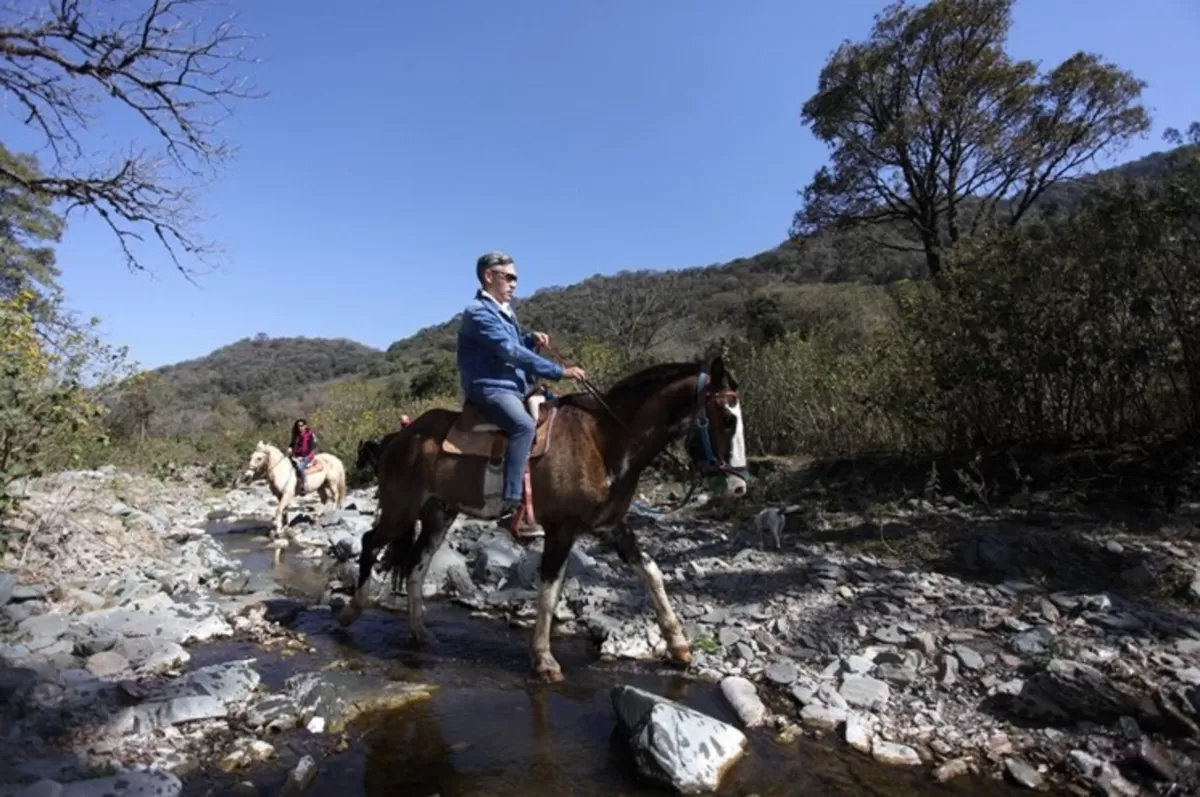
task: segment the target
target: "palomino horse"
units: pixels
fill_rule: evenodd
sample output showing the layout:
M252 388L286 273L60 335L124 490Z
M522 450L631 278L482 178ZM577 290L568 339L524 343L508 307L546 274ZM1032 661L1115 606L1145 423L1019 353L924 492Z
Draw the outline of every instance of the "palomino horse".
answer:
M550 649L551 620L560 597L568 554L580 532L611 532L621 559L636 570L648 592L672 658L686 666L691 660L690 646L666 593L661 571L640 548L625 519L642 471L673 441L690 433L695 444L688 447L701 472L723 476L727 492L740 498L747 490L744 433L736 382L719 356L710 363L659 364L626 377L603 394L571 394L537 406L536 434L526 484L532 486L532 510L546 531L531 652L534 671L546 682L561 681L562 672ZM461 412L439 409L429 410L387 444L378 465L380 513L373 530L364 535L357 592L343 608L338 621L347 627L362 614L363 586L370 576L377 549L390 545L384 564L396 581L406 576L410 631L418 644L432 641L424 622L422 584L430 562L459 511L478 517L498 517L502 479L497 461L508 439L493 426L483 423L477 409L467 404ZM413 535L416 520L422 521L420 535Z
M248 481L259 475L265 475L271 490L278 500L274 521L274 537L280 536L283 529L284 514L287 507L295 498L298 476L294 462L273 445L259 441L248 462L243 478ZM329 453L320 453L315 456L306 473L305 491L318 490L322 503L322 513L326 508L331 499L340 509L347 493L347 480L344 466L341 460Z

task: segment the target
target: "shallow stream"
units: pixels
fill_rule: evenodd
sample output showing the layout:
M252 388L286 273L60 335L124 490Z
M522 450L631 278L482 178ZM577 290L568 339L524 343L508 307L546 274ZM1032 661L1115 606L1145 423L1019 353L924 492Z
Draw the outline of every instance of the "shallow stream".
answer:
M276 688L294 672L326 668L335 660L350 668L440 687L429 700L389 714L376 714L357 723L342 746L336 737L298 732L275 740L279 756L273 763L232 775L209 775L188 780L185 796L228 794L235 781L252 781L260 794L278 794L291 765L306 752L319 761L319 774L306 794L384 797L660 797L668 792L639 782L623 740L617 737L609 690L619 684L635 685L669 697L737 726L716 685L688 679L655 664L600 662L587 640L555 638L555 651L568 680L550 688L531 681L528 675L528 630L510 628L445 602L429 601L428 626L439 642L425 651L410 647L404 616L371 609L347 633L337 629L332 612L279 602L271 612L291 615L288 625L304 633L317 653L285 657L243 642L211 645L193 651L193 667L233 658L257 657L266 686ZM832 738L827 742L802 738L788 745L776 744L770 733L750 731L751 750L728 775L720 795L774 797L927 797L990 797L1023 793L993 779L965 778L937 784L927 770L884 767ZM265 538L253 533L220 534L227 549L253 569L270 573L287 589L314 597L325 583L320 562L286 553L279 567L273 565L273 552L261 549Z

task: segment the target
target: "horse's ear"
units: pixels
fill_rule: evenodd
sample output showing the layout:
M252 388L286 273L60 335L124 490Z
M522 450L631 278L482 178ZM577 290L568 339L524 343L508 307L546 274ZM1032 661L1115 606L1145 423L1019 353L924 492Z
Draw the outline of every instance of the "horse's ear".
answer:
M713 385L732 390L737 390L737 383L734 377L727 367L725 363L722 355L717 355L712 360L709 367L710 380Z

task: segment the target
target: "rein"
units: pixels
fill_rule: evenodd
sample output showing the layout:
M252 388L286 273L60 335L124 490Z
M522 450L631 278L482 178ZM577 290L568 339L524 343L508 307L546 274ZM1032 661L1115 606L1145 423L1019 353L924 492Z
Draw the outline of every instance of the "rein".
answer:
M669 514L678 511L692 501L700 484L701 477L706 474L729 473L748 481L748 471L744 469L735 469L719 460L712 445L706 401L707 396L729 399L738 397L736 391L728 390L709 393L706 389L709 379L706 368L702 368L698 376L696 398L698 407L695 424L702 446L704 461L696 468L689 462L686 466L670 451L663 452L677 467L690 473L689 486L683 498L676 504L665 510L657 510L633 500L632 505L643 513L655 515ZM631 438L635 437L634 433L605 401L602 394L588 379L577 380L607 413ZM571 363L550 343L546 347L555 360L565 367L570 367Z

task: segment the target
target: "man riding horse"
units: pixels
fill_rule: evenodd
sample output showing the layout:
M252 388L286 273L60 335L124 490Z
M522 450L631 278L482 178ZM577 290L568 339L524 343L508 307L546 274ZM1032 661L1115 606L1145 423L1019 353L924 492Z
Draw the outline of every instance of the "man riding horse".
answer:
M518 279L513 259L503 252L492 251L477 258L476 273L481 287L463 313L458 335L457 360L464 395L487 421L499 427L508 437L504 466L503 509L496 524L510 530L516 513L523 512L523 477L535 437L535 423L526 406L525 399L536 377L558 382L564 378L586 380L586 371L576 366L564 367L538 354L536 350L549 344L549 335L536 331L523 335L516 315L510 304ZM525 515L517 531L523 538L544 536L543 529Z

